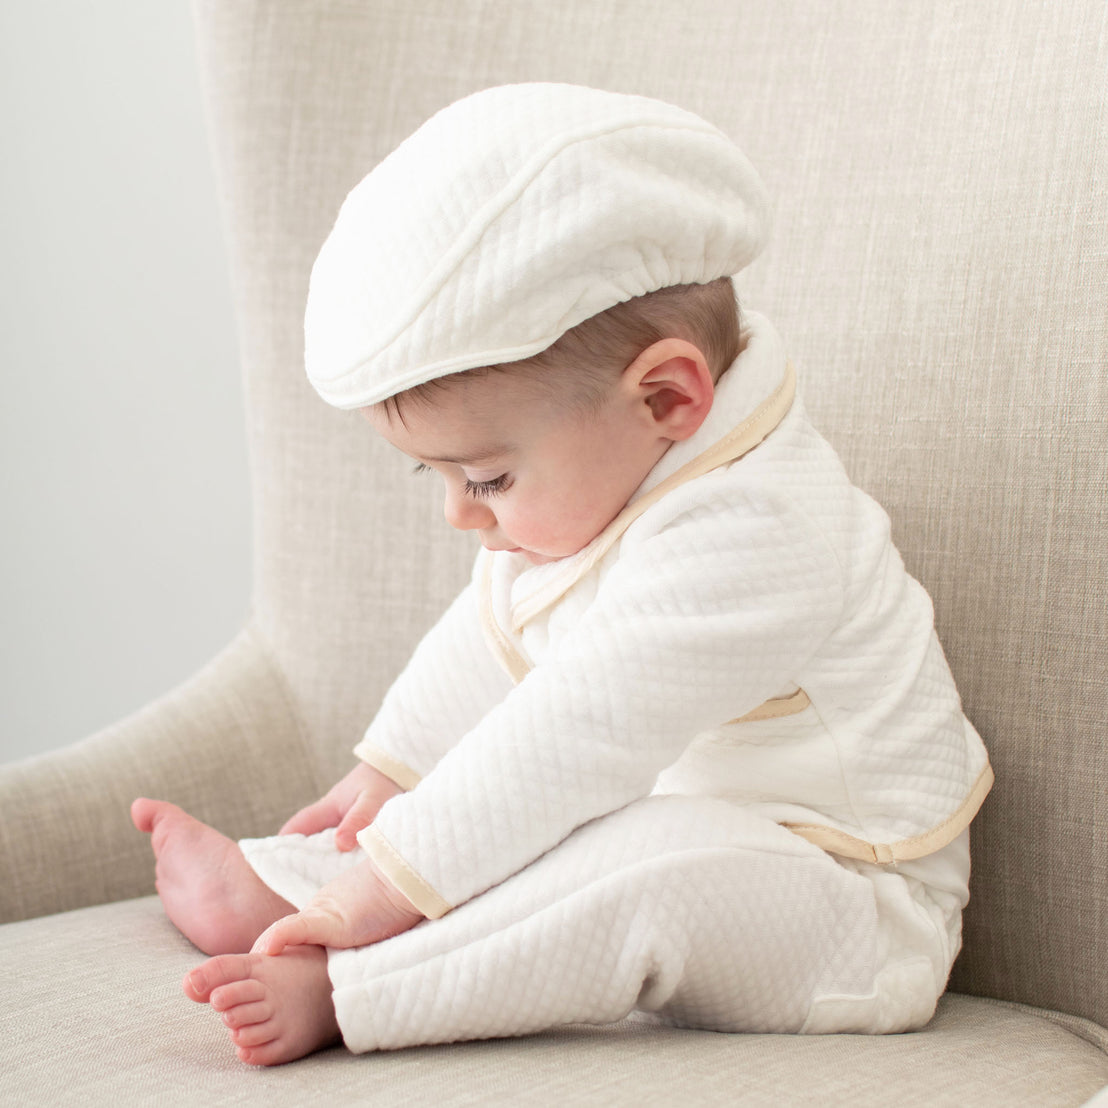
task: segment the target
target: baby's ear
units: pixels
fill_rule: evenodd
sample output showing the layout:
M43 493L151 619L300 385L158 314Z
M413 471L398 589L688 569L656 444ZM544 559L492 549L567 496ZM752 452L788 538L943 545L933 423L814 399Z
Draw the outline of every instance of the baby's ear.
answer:
M695 344L679 338L666 338L645 349L625 371L656 433L675 442L689 438L699 429L711 408L714 396L714 385L705 355Z

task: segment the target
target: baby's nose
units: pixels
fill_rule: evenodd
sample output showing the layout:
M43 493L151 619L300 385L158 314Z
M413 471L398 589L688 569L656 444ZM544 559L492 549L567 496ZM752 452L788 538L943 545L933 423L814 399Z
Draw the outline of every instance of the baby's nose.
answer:
M444 504L444 515L449 525L459 530L470 530L487 528L495 522L495 518L488 505L466 493L463 488L446 492Z

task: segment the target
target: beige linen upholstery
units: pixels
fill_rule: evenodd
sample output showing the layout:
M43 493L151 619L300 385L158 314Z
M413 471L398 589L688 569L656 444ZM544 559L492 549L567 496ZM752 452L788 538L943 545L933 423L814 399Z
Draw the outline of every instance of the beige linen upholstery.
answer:
M357 1056L335 1049L269 1072L243 1067L226 1047L225 1033L207 1011L182 999L177 982L196 961L196 952L164 922L159 902L152 897L10 925L4 929L7 998L34 999L34 1007L21 1012L7 1003L0 1009L3 1067L2 1103L43 1105L174 1105L341 1106L534 1105L543 1108L676 1108L687 1105L883 1108L928 1108L985 1104L1065 1108L1079 1104L1106 1082L1101 1029L1075 1018L1045 1019L1015 1006L964 996L947 996L927 1030L914 1035L801 1037L724 1035L666 1029L628 1022L608 1028L573 1027L518 1040L498 1040ZM35 986L41 976L78 982L98 998L86 1024L75 1019L72 992ZM89 936L96 936L96 959L89 958Z
M311 757L296 707L258 632L249 627L197 676L161 701L64 752L3 767L0 782L0 897L5 919L19 919L145 894L151 890L150 849L130 824L129 805L137 795L169 796L232 836L277 826L289 812L318 795L324 785Z
M926 1031L883 1039L726 1036L628 1026L354 1059L337 1050L271 1074L239 1067L207 1013L177 997L177 979L198 957L161 917L155 900L118 903L0 928L5 981L3 1069L30 1100L210 1103L274 1102L670 1104L680 1102L775 1104L1079 1104L1107 1081L1108 804L1104 787L1108 700L1108 450L1108 8L1100 1L947 0L907 5L882 1L576 0L491 4L481 0L197 0L202 63L229 235L241 333L255 497L254 615L245 633L192 684L82 746L0 771L0 908L13 920L151 891L149 849L126 821L126 803L140 791L178 799L230 834L264 833L351 764L348 753L413 644L465 579L473 547L444 527L431 482L415 482L354 414L327 409L303 378L301 317L309 267L345 192L399 140L441 105L478 88L514 80L561 79L666 98L703 115L737 138L777 198L774 241L743 280L749 303L771 317L785 336L809 407L858 482L885 503L907 563L933 593L940 632L970 715L989 746L998 781L974 828L974 885L954 989Z

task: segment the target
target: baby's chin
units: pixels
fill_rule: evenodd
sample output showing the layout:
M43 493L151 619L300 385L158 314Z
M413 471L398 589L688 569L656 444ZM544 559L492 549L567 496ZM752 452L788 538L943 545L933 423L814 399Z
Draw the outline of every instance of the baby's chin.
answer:
M531 565L536 566L545 565L564 560L573 556L580 551L576 550L559 553L546 553L522 548L518 548L510 552L524 559Z
M550 555L521 549L517 552L522 556L532 565L543 565L558 561L568 555Z
M530 564L535 566L548 564L559 561L571 556L571 553L551 554L530 550L523 548L485 547L495 552L500 551L524 559Z

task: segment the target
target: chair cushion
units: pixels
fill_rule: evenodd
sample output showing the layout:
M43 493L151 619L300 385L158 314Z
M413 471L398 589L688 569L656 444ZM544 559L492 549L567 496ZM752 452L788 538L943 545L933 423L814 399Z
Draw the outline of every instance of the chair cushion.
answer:
M264 1102L268 1108L321 1103L597 1105L629 1104L870 1105L1077 1105L1108 1083L1108 1035L1090 1022L1050 1012L960 995L947 995L931 1025L918 1033L881 1037L843 1035L820 1037L736 1035L683 1031L630 1021L604 1028L576 1026L534 1036L355 1056L338 1047L279 1069L259 1070L238 1063L222 1026L205 1007L184 999L179 979L203 957L167 921L156 898L143 898L0 926L0 974L7 988L0 1021L0 1062L6 1100L30 1104L152 1103L213 1106Z

